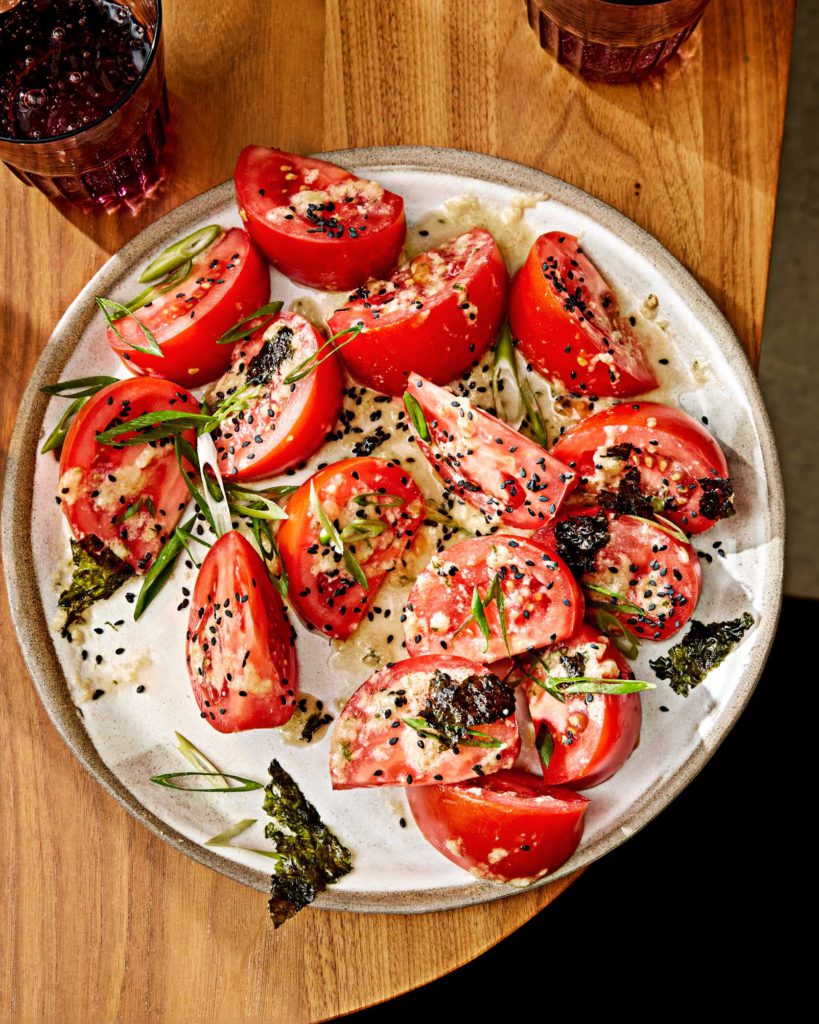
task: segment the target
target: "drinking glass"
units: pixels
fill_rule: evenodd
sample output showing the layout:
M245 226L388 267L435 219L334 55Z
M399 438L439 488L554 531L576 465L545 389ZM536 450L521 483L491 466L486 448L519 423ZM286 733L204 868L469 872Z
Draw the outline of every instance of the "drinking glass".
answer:
M144 32L150 47L143 65L133 83L99 119L53 136L40 138L0 136L0 159L25 184L38 188L52 200L69 202L87 209L103 208L109 211L125 208L136 210L156 189L164 177L169 117L169 110L164 75L161 0L93 0L108 11L117 6L127 9ZM3 18L13 15L18 4L33 3L35 8L43 0L0 0L0 38L3 31Z
M642 79L657 70L672 56L695 29L709 0L557 0L526 0L529 23L537 33L542 47L571 71L589 80L619 84Z

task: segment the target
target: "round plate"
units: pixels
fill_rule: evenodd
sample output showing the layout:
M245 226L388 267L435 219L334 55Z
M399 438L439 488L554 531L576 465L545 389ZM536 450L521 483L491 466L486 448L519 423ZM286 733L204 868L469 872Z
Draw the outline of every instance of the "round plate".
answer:
M272 756L280 757L330 826L355 852L355 870L318 900L316 906L353 911L422 912L463 906L504 896L516 890L475 880L436 853L413 827L401 790L331 792L326 768L327 738L310 748L289 747L271 730L221 736L200 720L187 681L182 651L183 615L174 620L178 592L168 586L141 623L122 626L123 676L115 681L106 663L108 695L103 700L79 702L67 679L76 671L77 650L49 629L56 607L55 572L66 558L66 533L53 498L58 476L56 459L36 454L44 431L52 428L63 406L42 396L40 386L67 377L122 371L104 340L103 323L92 302L95 295L119 297L132 293L137 270L160 248L204 222L239 223L231 181L180 206L136 237L101 268L66 311L40 358L23 400L12 442L3 503L3 554L13 619L28 666L44 706L78 760L131 813L163 839L208 866L263 891L270 878L254 853L203 847L205 840L242 817L261 816L257 795L206 798L175 793L150 784L150 774L185 769L174 748L173 730L180 729L224 770L259 778ZM784 522L782 484L771 430L754 375L728 323L690 275L655 240L617 212L574 187L535 170L493 158L452 150L397 146L320 154L405 196L409 223L437 224L432 211L457 196L472 195L494 214L498 232L516 222L518 239L556 228L582 236L584 247L618 291L625 310L639 316L642 302L651 292L660 300L654 323L643 319L638 328L670 357L676 383L663 393L696 417L707 416L732 465L739 513L694 541L706 557L704 590L697 616L705 621L732 618L750 608L757 624L726 662L684 701L663 685L645 696L641 745L614 779L592 791L584 840L574 856L552 879L587 865L628 838L660 812L702 768L742 711L760 675L775 632L781 595ZM331 699L326 643L301 632L298 649L309 691ZM307 293L273 271L273 296L289 300ZM116 594L98 617L104 630L130 607ZM646 661L668 645L643 645L636 672L650 672ZM148 682L139 696L125 676ZM523 257L509 242L506 253L514 265ZM163 636L166 620L176 632Z

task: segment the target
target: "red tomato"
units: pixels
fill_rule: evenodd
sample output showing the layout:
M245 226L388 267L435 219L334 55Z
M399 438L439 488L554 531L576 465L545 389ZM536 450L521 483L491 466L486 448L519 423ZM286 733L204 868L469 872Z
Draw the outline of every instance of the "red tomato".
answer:
M394 395L403 394L410 373L418 373L437 384L446 384L476 364L492 343L503 320L507 283L506 266L491 233L478 227L436 249L422 253L402 265L389 280L372 280L349 297L347 303L330 317L327 323L333 335L359 324L364 328L354 340L339 339L340 353L351 374L359 382L378 391Z
M616 405L593 414L565 433L552 448L552 455L581 474L580 491L597 501L601 491L616 492L625 476L637 480L640 492L652 500L653 508L690 534L699 534L709 529L720 519L734 514L732 485L727 462L717 442L697 421L681 410L657 403L642 402Z
M487 517L521 529L533 529L551 519L574 484L575 474L536 444L495 417L473 406L467 398L457 396L413 374L408 389L422 407L430 437L428 442L417 436L419 448L450 490L482 511Z
M702 574L696 551L655 523L629 515L613 515L593 506L567 510L555 521L536 533L535 539L546 544L561 555L586 589L587 600L602 604L634 633L645 639L664 640L679 631L693 614L700 594Z
M96 442L96 436L122 422L153 411L177 408L196 413L201 407L192 395L169 381L144 378L127 378L104 388L89 399L74 419L62 447L58 499L76 539L94 536L139 573L146 572L177 524L188 501L189 493L176 461L173 445L165 442L116 448ZM195 445L195 436L192 432L185 437Z
M138 351L129 345L146 345L146 338L133 318L119 320L116 327L125 340L118 337L110 327L106 330L109 344L131 372L169 379L189 387L195 387L211 381L224 371L230 359L231 347L217 345L216 340L244 317L267 303L270 292L269 271L245 231L235 228L227 231L206 250L196 258L186 279L136 312L136 317L153 334L163 353L162 357Z
M203 718L218 731L227 733L259 728L274 728L287 722L294 712L298 689L298 669L293 631L287 620L283 602L273 586L261 557L247 540L234 530L220 537L206 555L196 581L188 623L186 657L193 690Z
M431 656L406 660L381 670L364 683L350 698L334 729L330 758L330 773L334 789L391 785L429 785L438 782L454 782L511 767L519 754L520 740L515 713L515 693L487 668L461 658ZM408 719L436 733L434 713L429 707L451 712L451 694L466 693L474 686L479 692L478 700L493 706L493 714L478 717L472 733L453 746L406 724ZM432 726L422 717L425 712L431 716Z
M326 350L317 369L294 384L285 384L285 378L325 343L318 331L298 313L282 312L270 324L234 347L228 372L209 391L216 405L244 384L263 388L260 397L240 413L223 422L215 437L222 476L251 480L276 474L306 459L322 445L334 424L341 407L344 383L340 367L333 352Z
M496 534L459 542L434 555L430 563L418 577L408 597L404 627L408 655L449 653L483 663L488 663L571 637L582 621L584 606L582 594L563 561L542 545L533 540ZM508 650L504 641L497 601L493 600L483 611L491 635L487 643L471 614L474 590L486 601L497 576L503 593Z
M280 271L293 280L312 287L335 290L350 290L371 277L386 275L395 265L407 234L403 199L370 180L360 178L332 163L258 146L247 146L240 155L235 174L235 185L240 211L250 233L269 261Z
M543 777L548 785L566 785L579 789L587 789L605 781L616 773L638 744L641 724L641 703L639 693L620 695L594 694L567 694L563 704L530 678L523 683L540 747L543 730L549 729L554 747ZM529 675L542 680L549 677L583 676L598 679L634 679L633 674L627 662L606 636L585 623L569 641L543 650L526 664Z
M350 636L373 603L386 574L399 565L413 542L416 531L426 513L423 497L413 478L396 463L370 457L346 459L320 470L287 500L288 519L282 523L276 538L289 579L289 602L301 617L326 636L344 639ZM345 546L354 556L366 576L369 586L366 590L352 576L344 558L328 543L320 541L321 527L310 508L310 482L323 509L339 531L349 533L356 528L350 524L375 524L381 533L345 541Z
M412 788L408 792L409 807L423 835L443 856L481 879L522 886L530 884L560 867L577 848L583 833L583 819L589 801L570 789L549 787L540 777L515 769L497 773L482 779L454 784Z
M525 263L513 281L510 297L509 320L511 330L525 359L549 379L559 381L572 392L600 396L631 396L657 387L658 381L627 319L620 316L616 299L607 283L583 251L575 237L561 232L549 232L536 240Z

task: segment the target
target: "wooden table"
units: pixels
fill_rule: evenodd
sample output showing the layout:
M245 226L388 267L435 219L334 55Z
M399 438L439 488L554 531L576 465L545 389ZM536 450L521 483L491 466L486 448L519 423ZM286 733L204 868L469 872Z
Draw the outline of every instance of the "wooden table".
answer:
M220 5L207 0L166 0L167 75L172 95L179 150L172 185L137 218L66 216L3 172L0 199L0 247L7 256L2 291L0 434L4 454L26 378L60 313L93 271L141 227L183 200L231 176L238 149L251 141L305 152L370 144L430 144L478 150L537 166L604 199L650 231L691 270L730 319L753 362L759 355L794 14L794 0L715 0L690 44L660 82L634 87L590 87L567 74L540 50L524 16L524 0L237 0ZM481 907L411 918L306 912L275 934L267 921L263 897L190 861L142 829L83 772L60 740L34 695L2 602L3 647L0 762L6 782L0 808L0 950L0 1020L41 1022L315 1021L383 1000L449 972L497 942L556 898L566 882Z

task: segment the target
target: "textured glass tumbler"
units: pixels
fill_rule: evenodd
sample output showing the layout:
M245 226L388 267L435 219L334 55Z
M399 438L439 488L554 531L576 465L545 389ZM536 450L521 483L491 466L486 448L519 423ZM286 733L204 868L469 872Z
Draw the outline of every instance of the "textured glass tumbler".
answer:
M37 187L51 199L66 201L89 210L103 208L110 212L123 209L136 210L157 188L164 176L169 110L164 77L161 0L117 0L121 5L128 8L144 28L151 45L148 57L138 78L110 112L96 122L61 135L42 139L11 138L0 134L0 159L25 184Z
M635 81L650 75L666 62L695 29L709 0L566 0L526 0L529 22L538 35L542 47L571 71L589 80L617 84Z

